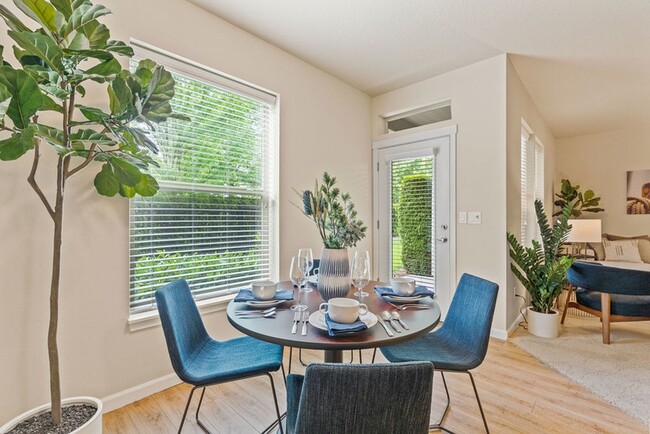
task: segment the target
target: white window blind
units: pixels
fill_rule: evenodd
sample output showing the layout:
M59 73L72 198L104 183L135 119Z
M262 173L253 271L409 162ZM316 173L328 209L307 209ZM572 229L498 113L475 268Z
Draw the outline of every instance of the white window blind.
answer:
M171 119L159 127L153 137L161 149L157 159L161 167L151 170L161 186L158 194L149 198L136 197L130 202L130 308L132 312L154 309L154 293L160 286L177 279L187 279L196 300L233 292L254 280L277 278L276 252L277 198L277 109L275 99L266 94L261 99L259 90L251 87L248 95L246 85L192 64L171 58L168 53L152 53L144 51L143 55L164 64L176 80L176 92L171 104L174 112L190 116L191 122Z
M525 245L530 245L531 241L540 237L536 216L534 204L535 200L544 200L544 149L542 145L527 125L523 124L521 136L521 169L520 173L521 179L521 242Z

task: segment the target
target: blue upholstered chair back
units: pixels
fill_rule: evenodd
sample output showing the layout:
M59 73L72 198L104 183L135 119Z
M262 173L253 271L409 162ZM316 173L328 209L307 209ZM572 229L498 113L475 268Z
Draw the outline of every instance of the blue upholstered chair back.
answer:
M643 295L650 296L650 272L612 267L604 266L597 263L575 262L569 270L567 274L568 279L571 284L577 287L593 291L627 295Z
M471 351L477 367L482 362L487 351L492 321L495 309L498 290L498 284L469 274L462 274L445 320L440 330L436 331L457 342L462 342L464 347Z
M192 357L210 338L205 328L196 305L192 297L188 283L184 280L177 280L162 287L155 292L155 296L163 330L172 364L177 375L184 381L189 382L185 375L185 367Z
M415 434L428 432L433 374L433 365L429 362L411 362L407 363L360 365L337 364L311 364L306 370L304 377L293 375L289 376L287 388L288 400L288 433L330 434L335 433L357 434L372 433L404 433ZM299 398L299 403L294 401Z

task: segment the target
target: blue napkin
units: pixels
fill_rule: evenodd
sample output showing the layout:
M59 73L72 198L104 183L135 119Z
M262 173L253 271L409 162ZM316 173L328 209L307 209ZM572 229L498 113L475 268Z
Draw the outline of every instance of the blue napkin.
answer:
M241 289L237 295L234 299L234 302L261 301L261 300L256 299L250 289ZM293 290L279 290L271 300L293 300L294 296Z
M368 329L367 325L359 319L353 323L347 324L336 322L332 320L328 314L326 314L325 319L329 335L334 337L337 336L360 332Z
M374 286L375 291L380 297L387 296L411 297L424 296L428 296L432 298L434 297L435 293L424 286L416 286L414 293L408 296L395 293L391 287Z

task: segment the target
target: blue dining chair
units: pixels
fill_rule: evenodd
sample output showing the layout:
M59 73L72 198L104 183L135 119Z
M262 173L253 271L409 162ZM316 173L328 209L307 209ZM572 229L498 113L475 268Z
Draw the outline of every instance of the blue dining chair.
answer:
M269 377L279 424L281 419L273 378L270 373L278 371L282 366L282 356L283 350L281 346L265 342L249 337L237 338L225 341L214 340L208 335L190 290L188 283L184 280L177 280L155 291L155 297L173 369L181 380L192 386L177 433L181 433L194 392L198 389L202 389L196 413L196 422L206 433L210 432L198 417L206 386L263 375Z
M447 399L445 410L439 422L429 428L450 432L442 426L450 405L450 397L444 374L446 372L454 372L465 373L469 375L485 429L489 434L489 429L471 370L479 366L484 360L488 346L492 321L498 292L498 285L494 283L469 274L463 274L457 288L445 320L441 327L428 335L400 344L379 348L389 362L428 361L433 363L435 370L441 373Z
M433 365L429 362L409 362L411 363L354 365L330 363L308 365L304 376L292 374L287 377L287 434L393 434L398 433L423 434L428 432L429 418L431 407L433 376Z

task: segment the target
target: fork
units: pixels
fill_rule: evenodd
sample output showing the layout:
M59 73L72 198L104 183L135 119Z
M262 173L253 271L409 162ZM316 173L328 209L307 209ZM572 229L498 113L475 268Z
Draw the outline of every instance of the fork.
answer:
M301 317L301 312L297 311L294 314L293 321L293 325L291 331L292 334L296 334L297 332L297 327Z
M390 302L386 302L390 305L396 309L404 311L405 310L409 308L419 309L424 310L429 309L431 308L427 305L415 304L410 304L396 305Z

